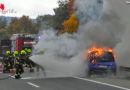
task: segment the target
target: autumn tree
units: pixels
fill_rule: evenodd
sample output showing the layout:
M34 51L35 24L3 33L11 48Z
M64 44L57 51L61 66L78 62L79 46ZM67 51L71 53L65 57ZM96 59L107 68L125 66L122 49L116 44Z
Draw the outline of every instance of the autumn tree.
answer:
M26 34L24 33L29 34L34 34L38 33L38 28L36 24L31 21L31 18L30 20L28 16L22 16L22 17L18 19L19 18L14 18L12 19L10 24L7 29L10 34L19 33L23 33Z
M10 34L17 33L18 31L18 26L17 28L18 21L19 19L15 17L16 18L12 18L12 19L9 26L8 25L7 29Z
M74 14L72 14L69 19L64 22L63 23L62 25L64 26L64 30L59 31L59 34L61 34L65 32L69 33L70 34L71 34L77 31L78 25L78 21L76 19Z
M68 9L67 10L68 0L59 0L58 2L58 6L60 7L54 9L55 16L54 14L55 25L54 29L58 30L63 29L62 23L69 18L70 15Z
M67 7L69 12L72 13L73 10L72 9L74 4L74 0L69 0Z

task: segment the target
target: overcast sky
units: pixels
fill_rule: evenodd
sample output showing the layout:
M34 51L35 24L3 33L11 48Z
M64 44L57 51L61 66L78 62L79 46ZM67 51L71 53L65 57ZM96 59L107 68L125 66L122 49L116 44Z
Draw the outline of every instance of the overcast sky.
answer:
M13 9L13 10L17 12L15 13L8 13L3 16L17 16L19 17L23 15L27 15L31 17L31 18L35 18L39 15L50 14L54 14L53 9L54 8L58 6L57 3L58 0L0 0L0 3L4 3L5 7L5 10L9 10ZM2 14L1 13L0 11L0 14L1 15L4 15Z

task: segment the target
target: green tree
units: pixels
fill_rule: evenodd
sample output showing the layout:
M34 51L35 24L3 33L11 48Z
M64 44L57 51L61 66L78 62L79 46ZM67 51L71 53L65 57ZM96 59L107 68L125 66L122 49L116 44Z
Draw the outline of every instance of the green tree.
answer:
M56 22L55 23L55 27L53 27L57 30L63 29L62 23L68 19L70 15L70 14L67 7L68 5L68 0L60 0L58 1L58 5L59 7L54 9L54 14L55 12L54 18Z
M0 29L2 29L6 27L7 25L7 21L4 19L0 18Z
M8 38L10 37L6 29L0 29L0 40L6 39L10 39Z
M56 29L54 30L58 30L63 29L62 23L68 19L70 15L70 13L67 8L68 4L68 0L59 0L58 3L58 7L53 9L55 10L54 11L55 15L50 15L38 16L36 20L37 20L37 25L42 28L51 28L49 27Z
M37 22L37 26L43 28L47 28L54 27L54 16L52 15L46 15L42 16L38 16L36 20Z

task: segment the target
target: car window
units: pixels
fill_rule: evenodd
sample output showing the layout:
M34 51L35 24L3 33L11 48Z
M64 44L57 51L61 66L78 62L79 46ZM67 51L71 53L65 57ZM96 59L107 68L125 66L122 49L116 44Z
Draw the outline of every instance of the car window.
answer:
M97 57L96 61L101 62L113 62L114 61L114 57L112 53L106 52L102 55L103 56Z

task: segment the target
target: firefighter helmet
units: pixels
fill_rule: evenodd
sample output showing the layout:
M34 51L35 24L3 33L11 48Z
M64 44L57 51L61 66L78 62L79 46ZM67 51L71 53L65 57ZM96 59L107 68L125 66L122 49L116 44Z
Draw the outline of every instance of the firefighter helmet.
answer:
M24 51L27 51L29 49L25 48Z
M22 54L26 54L25 50L23 50L19 53Z
M27 52L31 53L31 49L28 49Z
M18 51L14 51L14 54L17 55L18 53Z
M10 51L6 51L7 56L9 53L10 55Z

